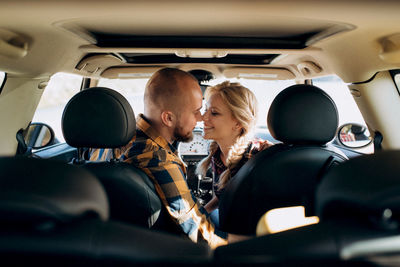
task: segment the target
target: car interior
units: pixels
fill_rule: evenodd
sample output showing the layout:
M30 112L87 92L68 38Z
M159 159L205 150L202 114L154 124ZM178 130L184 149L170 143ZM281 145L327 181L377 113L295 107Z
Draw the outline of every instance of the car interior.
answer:
M32 2L21 0L4 0L0 12L0 184L0 254L6 264L119 266L136 264L207 265L255 264L275 266L301 265L336 266L396 266L399 262L400 214L398 198L400 147L400 46L400 1L384 0L315 1L311 0L253 1L235 0L219 1L155 0L139 1L41 0ZM226 80L241 83L254 92L259 103L259 119L253 136L275 144L256 155L240 169L221 197L219 206L221 230L246 237L239 241L212 249L202 242L193 243L169 216L150 178L140 169L119 159L113 154L110 160L94 162L87 157L92 149L103 148L112 153L131 142L136 130L136 116L144 111L143 96L146 83L153 73L165 67L187 71L196 78L202 90ZM212 174L202 176L195 173L196 165L209 154L210 140L203 139L203 123L197 123L192 141L179 144L178 151L187 168L187 184L202 206L213 197Z

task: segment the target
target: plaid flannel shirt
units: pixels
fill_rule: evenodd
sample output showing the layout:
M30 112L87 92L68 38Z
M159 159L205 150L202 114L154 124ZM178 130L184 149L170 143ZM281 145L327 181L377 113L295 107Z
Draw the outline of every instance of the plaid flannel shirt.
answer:
M197 242L199 238L205 239L212 248L226 244L226 233L216 230L210 220L209 215L202 206L198 204L195 197L188 187L186 180L186 169L185 165L178 155L176 149L167 142L165 138L161 137L142 116L140 113L136 124L137 128L135 137L125 146L119 149L114 150L115 156L143 170L153 181L158 194L169 213L172 217L193 242ZM90 160L100 161L109 159L112 153L111 149L96 149L91 153Z

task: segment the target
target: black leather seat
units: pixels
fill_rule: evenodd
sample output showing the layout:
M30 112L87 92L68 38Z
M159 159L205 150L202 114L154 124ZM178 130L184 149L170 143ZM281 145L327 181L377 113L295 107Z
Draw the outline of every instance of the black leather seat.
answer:
M339 150L327 143L334 138L338 124L338 115L336 107L333 101L327 94L317 87L309 85L294 85L284 90L274 99L268 114L268 127L273 137L281 142L259 153L245 164L232 179L221 198L219 208L221 229L228 232L246 235L251 235L255 234L257 222L264 213L275 208L301 205L305 206L307 215L314 214L314 193L322 175L332 166L347 159L345 155Z
M203 264L210 261L210 251L207 246L194 243L172 235L161 233L122 223L109 221L109 213L107 197L102 185L92 173L82 168L55 161L27 158L0 158L0 254L3 266L110 266L163 263L176 264L188 264L193 262Z
M400 184L399 180L400 168L400 151L383 151L373 155L366 155L351 159L331 169L323 178L316 191L316 213L320 219L320 223L275 234L268 235L218 248L215 252L215 261L226 264L231 262L262 263L278 263L282 265L321 266L383 266L388 265L397 266L400 252L398 245L400 228Z
M62 128L65 139L68 144L81 150L85 148L118 148L125 145L133 138L136 128L136 123L134 113L128 101L119 93L108 88L96 87L81 91L68 102L65 108L62 119ZM115 160L107 162L88 162L81 159L75 162L88 169L99 178L106 190L110 206L110 217L114 220L118 220L149 228L154 226L160 218L162 210L162 204L150 179L139 169L129 164Z

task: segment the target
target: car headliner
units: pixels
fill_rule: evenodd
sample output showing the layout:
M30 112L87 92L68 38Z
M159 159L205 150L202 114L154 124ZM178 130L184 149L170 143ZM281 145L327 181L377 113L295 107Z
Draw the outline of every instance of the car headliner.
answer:
M88 31L100 31L117 34L179 36L193 35L208 36L288 36L326 28L330 25L350 29L333 35L325 34L323 39L304 49L249 49L231 49L233 53L276 53L285 55L274 60L272 65L289 68L292 72L296 72L296 63L307 61L316 62L324 70L317 75L335 72L346 82L361 82L369 79L377 71L393 68L399 65L383 61L380 56L384 48L381 44L383 38L400 32L400 25L398 21L398 12L400 5L398 1L205 1L149 1L2 1L2 7L0 11L0 29L5 29L21 36L28 45L28 54L22 58L18 59L1 56L0 68L12 75L42 76L61 71L80 73L74 67L89 52L101 53L118 51L141 52L173 52L177 50L147 47L99 48ZM300 78L302 74L294 73Z

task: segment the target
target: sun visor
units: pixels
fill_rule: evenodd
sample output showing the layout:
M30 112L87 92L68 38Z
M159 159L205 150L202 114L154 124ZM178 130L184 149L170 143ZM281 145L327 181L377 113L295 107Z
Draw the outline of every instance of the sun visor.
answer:
M105 55L95 55L86 57L79 62L76 66L75 69L79 71L82 74L86 76L99 76L103 71L107 69L111 66L120 65L123 63L123 60L113 55L107 54L103 54Z
M286 80L295 79L295 75L290 71L286 69L282 68L231 68L224 70L223 74L227 78L244 78L248 79L267 80Z

